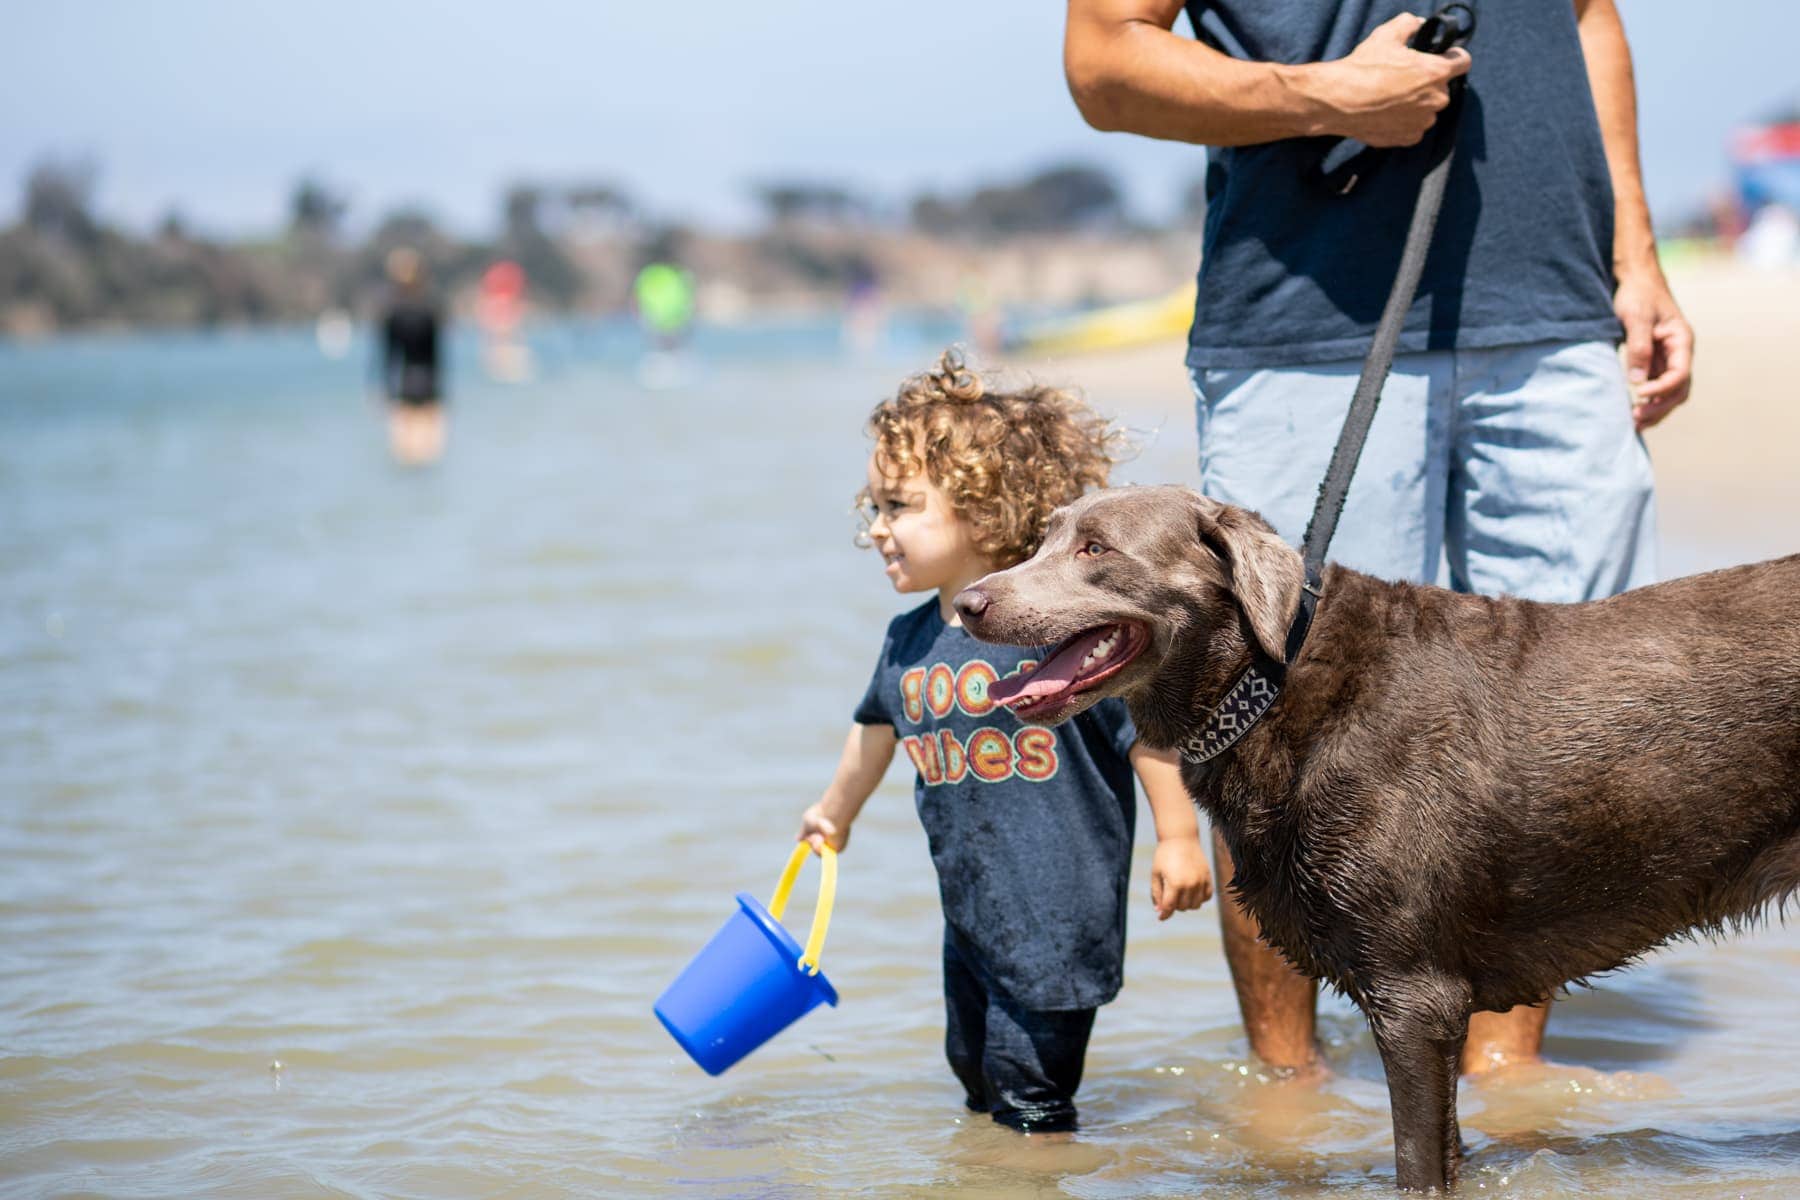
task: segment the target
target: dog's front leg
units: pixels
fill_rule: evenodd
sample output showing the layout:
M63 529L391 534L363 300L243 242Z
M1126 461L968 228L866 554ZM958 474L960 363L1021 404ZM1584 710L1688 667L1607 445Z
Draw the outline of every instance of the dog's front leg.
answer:
M1455 1100L1460 1061L1468 1027L1468 990L1451 981L1411 981L1380 997L1372 997L1368 1015L1387 1078L1394 1129L1398 1186L1405 1190L1451 1189L1455 1184L1461 1148Z

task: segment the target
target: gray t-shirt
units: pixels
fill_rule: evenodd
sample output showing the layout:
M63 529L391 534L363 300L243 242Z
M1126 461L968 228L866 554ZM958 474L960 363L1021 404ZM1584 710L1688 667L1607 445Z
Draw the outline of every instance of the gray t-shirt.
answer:
M1478 15L1458 144L1435 237L1400 340L1399 351L1505 346L1556 340L1616 340L1621 332L1611 305L1612 190L1571 0L1468 0ZM1336 140L1314 138L1210 151L1206 183L1208 207L1197 303L1187 362L1193 368L1273 367L1360 358L1365 354L1395 272L1424 168L1423 147L1373 151L1381 160L1349 195L1335 196L1319 183L1319 162ZM1437 4L1396 0L1188 0L1187 14L1201 40L1236 59L1297 64L1342 58L1379 24L1404 11L1427 15Z
M1137 736L1122 700L1105 700L1055 729L1025 724L986 697L988 684L1039 660L1041 651L981 643L941 618L936 597L892 621L867 692L853 714L856 723L892 725L916 771L915 800L937 871L945 919L977 954L987 975L1026 1008L1045 1011L1093 1008L1115 997L1122 981L1127 891L1135 815L1135 780L1127 755Z

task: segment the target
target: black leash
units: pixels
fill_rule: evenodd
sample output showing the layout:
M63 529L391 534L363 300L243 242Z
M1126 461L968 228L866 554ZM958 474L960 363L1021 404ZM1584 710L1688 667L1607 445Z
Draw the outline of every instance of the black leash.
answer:
M1450 104L1434 127L1429 157L1395 277L1303 539L1302 550L1304 578L1298 610L1289 631L1281 663L1260 655L1229 689L1202 726L1179 747L1183 760L1203 764L1226 751L1247 733L1279 697L1288 665L1295 661L1306 639L1322 590L1322 573L1327 553L1396 351L1403 324L1415 296L1442 204L1463 105L1463 88L1452 86ZM1439 54L1466 42L1474 29L1474 11L1461 3L1450 5L1426 21L1408 43L1415 49ZM1358 175L1353 173L1341 191L1354 187Z

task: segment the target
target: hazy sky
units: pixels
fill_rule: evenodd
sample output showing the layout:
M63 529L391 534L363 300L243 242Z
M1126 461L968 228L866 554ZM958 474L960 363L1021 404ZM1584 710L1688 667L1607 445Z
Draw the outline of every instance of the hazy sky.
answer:
M736 222L751 213L746 184L781 174L831 180L896 197L927 186L950 190L1070 156L1106 163L1124 176L1141 211L1160 214L1204 163L1201 149L1087 130L1071 106L1060 73L1062 5L1050 0L908 0L887 4L786 0L771 4L514 1L510 3L197 0L0 2L0 212L16 213L18 180L44 154L84 155L100 166L99 205L107 215L144 227L173 205L202 229L245 233L279 226L292 180L308 170L347 192L362 223L400 202L418 203L465 231L492 228L505 180L619 180L657 213ZM1682 215L1725 178L1724 139L1733 126L1800 96L1800 0L1619 0L1637 57L1646 181L1659 219Z

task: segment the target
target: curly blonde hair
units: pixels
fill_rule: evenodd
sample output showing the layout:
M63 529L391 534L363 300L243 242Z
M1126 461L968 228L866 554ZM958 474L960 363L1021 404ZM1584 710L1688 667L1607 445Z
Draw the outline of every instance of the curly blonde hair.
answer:
M1034 384L994 391L954 346L941 355L935 369L906 378L893 398L878 404L868 420L877 471L889 479L905 479L923 472L950 500L958 517L970 526L976 550L1003 568L1024 560L1038 549L1050 513L1092 488L1102 488L1127 446L1125 436L1070 391ZM857 498L859 508L867 509L867 488Z

